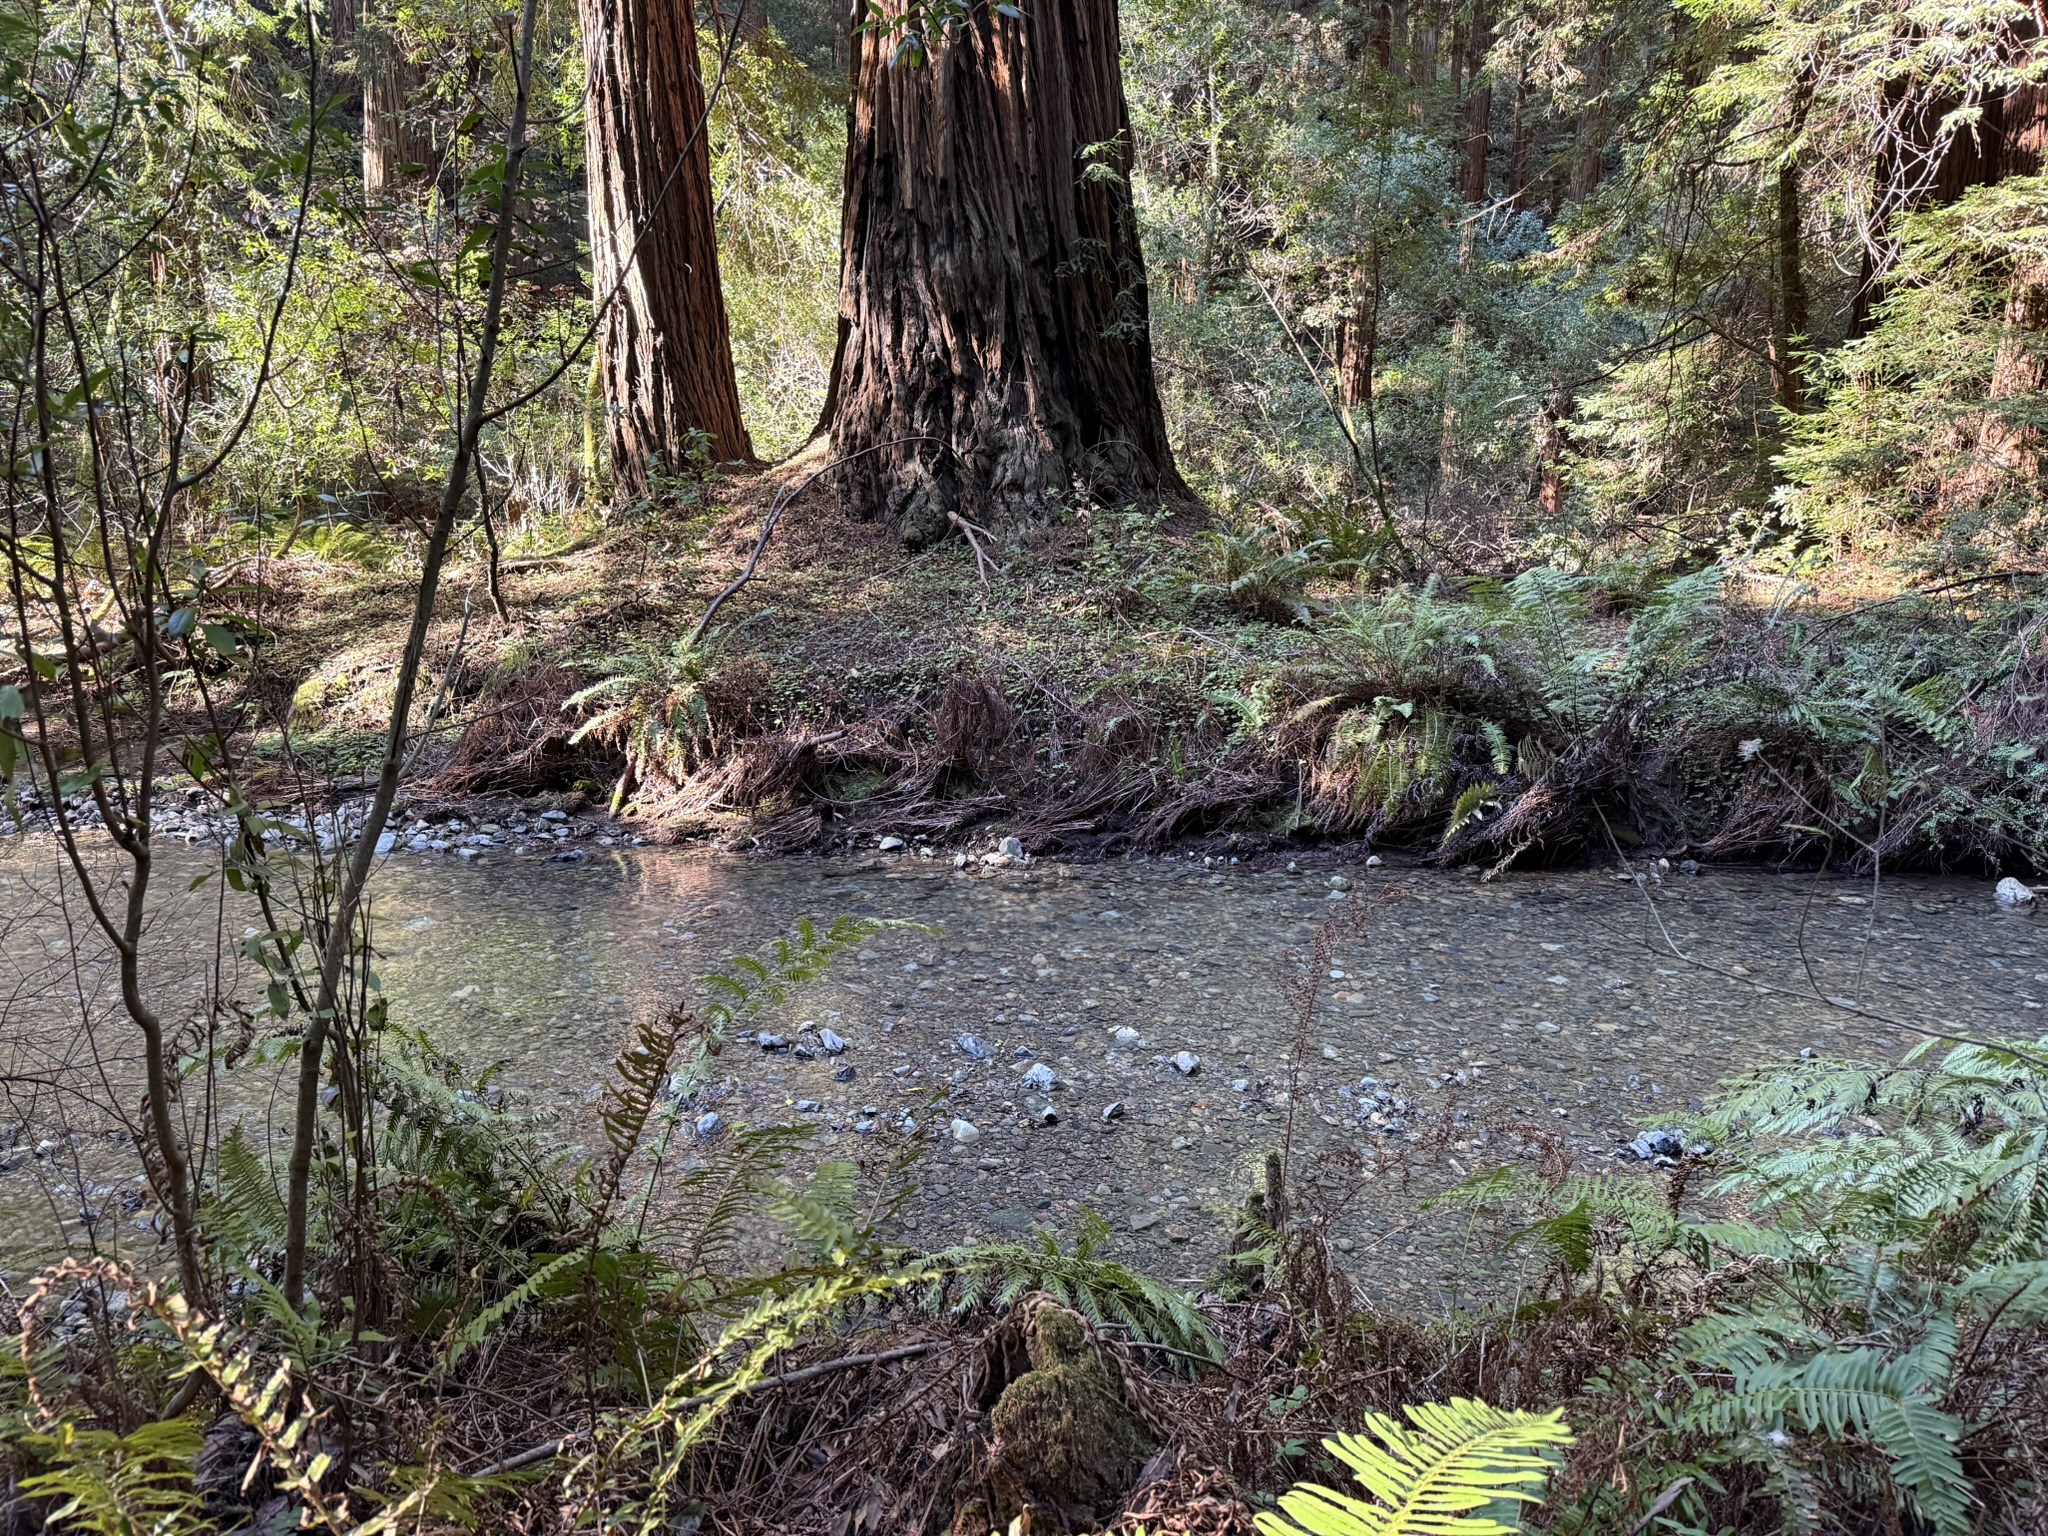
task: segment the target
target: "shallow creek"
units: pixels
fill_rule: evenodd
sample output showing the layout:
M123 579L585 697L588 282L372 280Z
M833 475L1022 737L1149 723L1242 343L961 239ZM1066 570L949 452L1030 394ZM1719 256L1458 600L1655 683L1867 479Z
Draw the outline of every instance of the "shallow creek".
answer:
M1324 1167L1336 1238L1373 1292L1453 1289L1488 1243L1458 1215L1420 1212L1419 1199L1546 1140L1604 1168L1641 1123L1683 1110L1726 1074L1799 1051L1895 1056L1914 1036L1811 1000L1813 989L1916 1024L1990 1033L2048 1034L2048 921L1998 914L1987 881L1902 878L1871 885L1750 869L1618 878L1611 870L1537 871L1482 884L1474 875L1343 867L1351 890L1332 900L1331 866L1254 868L1183 861L965 869L917 857L756 862L671 851L614 849L573 864L512 855L461 862L432 855L392 860L376 879L379 971L397 1014L471 1067L497 1060L521 1110L553 1114L561 1142L595 1141L594 1104L633 1021L702 994L692 979L733 953L759 950L801 916L874 915L925 925L880 933L760 1025L799 1049L733 1045L683 1124L810 1126L815 1157L884 1162L914 1129L923 1148L898 1225L914 1243L1071 1233L1085 1206L1110 1220L1118 1256L1156 1273L1194 1278L1211 1268L1261 1155L1292 1135L1297 1168ZM0 1071L70 1074L83 1084L118 1055L117 1024L78 1029L29 999L75 973L108 1017L110 974L47 942L52 880L20 854L0 866L0 919L13 919L13 970L6 1033L39 1018L44 1047L0 1047ZM24 1159L25 1144L0 1160L0 1270L17 1269L48 1223L51 1158ZM13 1086L0 1110L28 1136L50 1099ZM183 964L196 997L209 959L171 943L158 964ZM1335 925L1306 1010L1301 988L1323 924ZM175 861L165 872L181 903L213 903ZM238 1097L257 1121L271 1110L246 1084ZM1042 1064L1054 1080L1044 1095L1023 1083ZM848 1044L836 1057L819 1046L828 1028Z

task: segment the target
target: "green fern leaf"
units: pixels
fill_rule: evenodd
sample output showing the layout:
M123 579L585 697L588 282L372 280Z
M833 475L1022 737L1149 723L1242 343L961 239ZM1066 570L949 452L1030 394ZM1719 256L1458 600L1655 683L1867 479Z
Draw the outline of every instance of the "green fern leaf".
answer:
M1514 1536L1515 1528L1479 1511L1502 1502L1536 1503L1554 1465L1543 1452L1571 1444L1574 1437L1558 1410L1545 1414L1497 1409L1481 1401L1459 1398L1446 1403L1408 1406L1404 1411L1413 1429L1383 1415L1367 1415L1365 1435L1341 1435L1323 1442L1325 1449L1349 1466L1377 1504L1311 1483L1298 1484L1280 1499L1281 1515L1259 1513L1255 1524L1269 1536Z

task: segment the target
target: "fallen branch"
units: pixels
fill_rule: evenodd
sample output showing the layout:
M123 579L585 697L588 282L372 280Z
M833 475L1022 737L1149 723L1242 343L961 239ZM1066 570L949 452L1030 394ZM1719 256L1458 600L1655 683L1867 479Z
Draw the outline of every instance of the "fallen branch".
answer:
M976 557L978 575L985 589L990 585L988 572L992 569L1000 569L985 553L976 534L993 540L993 534L964 518L956 511L948 508L947 515L948 521L960 529L970 545Z
M819 478L840 466L872 452L913 443L931 443L943 449L945 445L940 439L919 435L879 443L832 460L776 496L765 519L755 545L741 574L715 596L685 642L686 648L695 646L704 634L721 606L754 578L760 560L782 515L795 500Z
M843 1370L888 1363L923 1355L937 1347L941 1341L925 1341L890 1350L844 1357L752 1383L730 1396L744 1396L769 1389L795 1385ZM563 1437L539 1444L466 1475L473 1479L503 1476L541 1463L558 1456L573 1437ZM711 1404L727 1394L711 1392L687 1398L674 1405L678 1413Z
M636 533L630 531L613 536L599 544L600 534L588 535L554 551L501 561L498 568L502 572L515 572L534 568L585 553L601 553L634 540ZM451 579L474 573L479 562L472 561L450 570Z

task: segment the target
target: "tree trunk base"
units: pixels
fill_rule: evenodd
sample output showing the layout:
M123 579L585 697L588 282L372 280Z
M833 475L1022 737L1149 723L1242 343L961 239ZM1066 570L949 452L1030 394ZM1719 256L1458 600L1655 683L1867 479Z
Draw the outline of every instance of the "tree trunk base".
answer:
M1047 0L1015 18L984 7L934 41L929 62L892 64L899 39L886 24L862 31L849 130L841 305L845 333L831 387L842 502L853 519L884 522L911 548L952 535L954 515L1000 536L1054 519L1078 503L1194 506L1174 467L1152 369L1145 274L1129 183L1133 165L1113 0Z

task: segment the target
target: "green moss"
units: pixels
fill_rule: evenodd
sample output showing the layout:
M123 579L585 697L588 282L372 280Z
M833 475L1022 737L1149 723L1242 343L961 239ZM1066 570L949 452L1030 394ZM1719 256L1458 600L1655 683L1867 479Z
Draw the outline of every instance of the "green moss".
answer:
M1157 1445L1125 1401L1119 1375L1103 1362L1076 1316L1061 1309L1046 1306L1037 1313L1026 1344L1033 1369L1008 1384L991 1413L990 1424L996 1436L1003 1487L1017 1506L1000 1514L1031 1508L1036 1522L1054 1528L1091 1527L1110 1518Z

